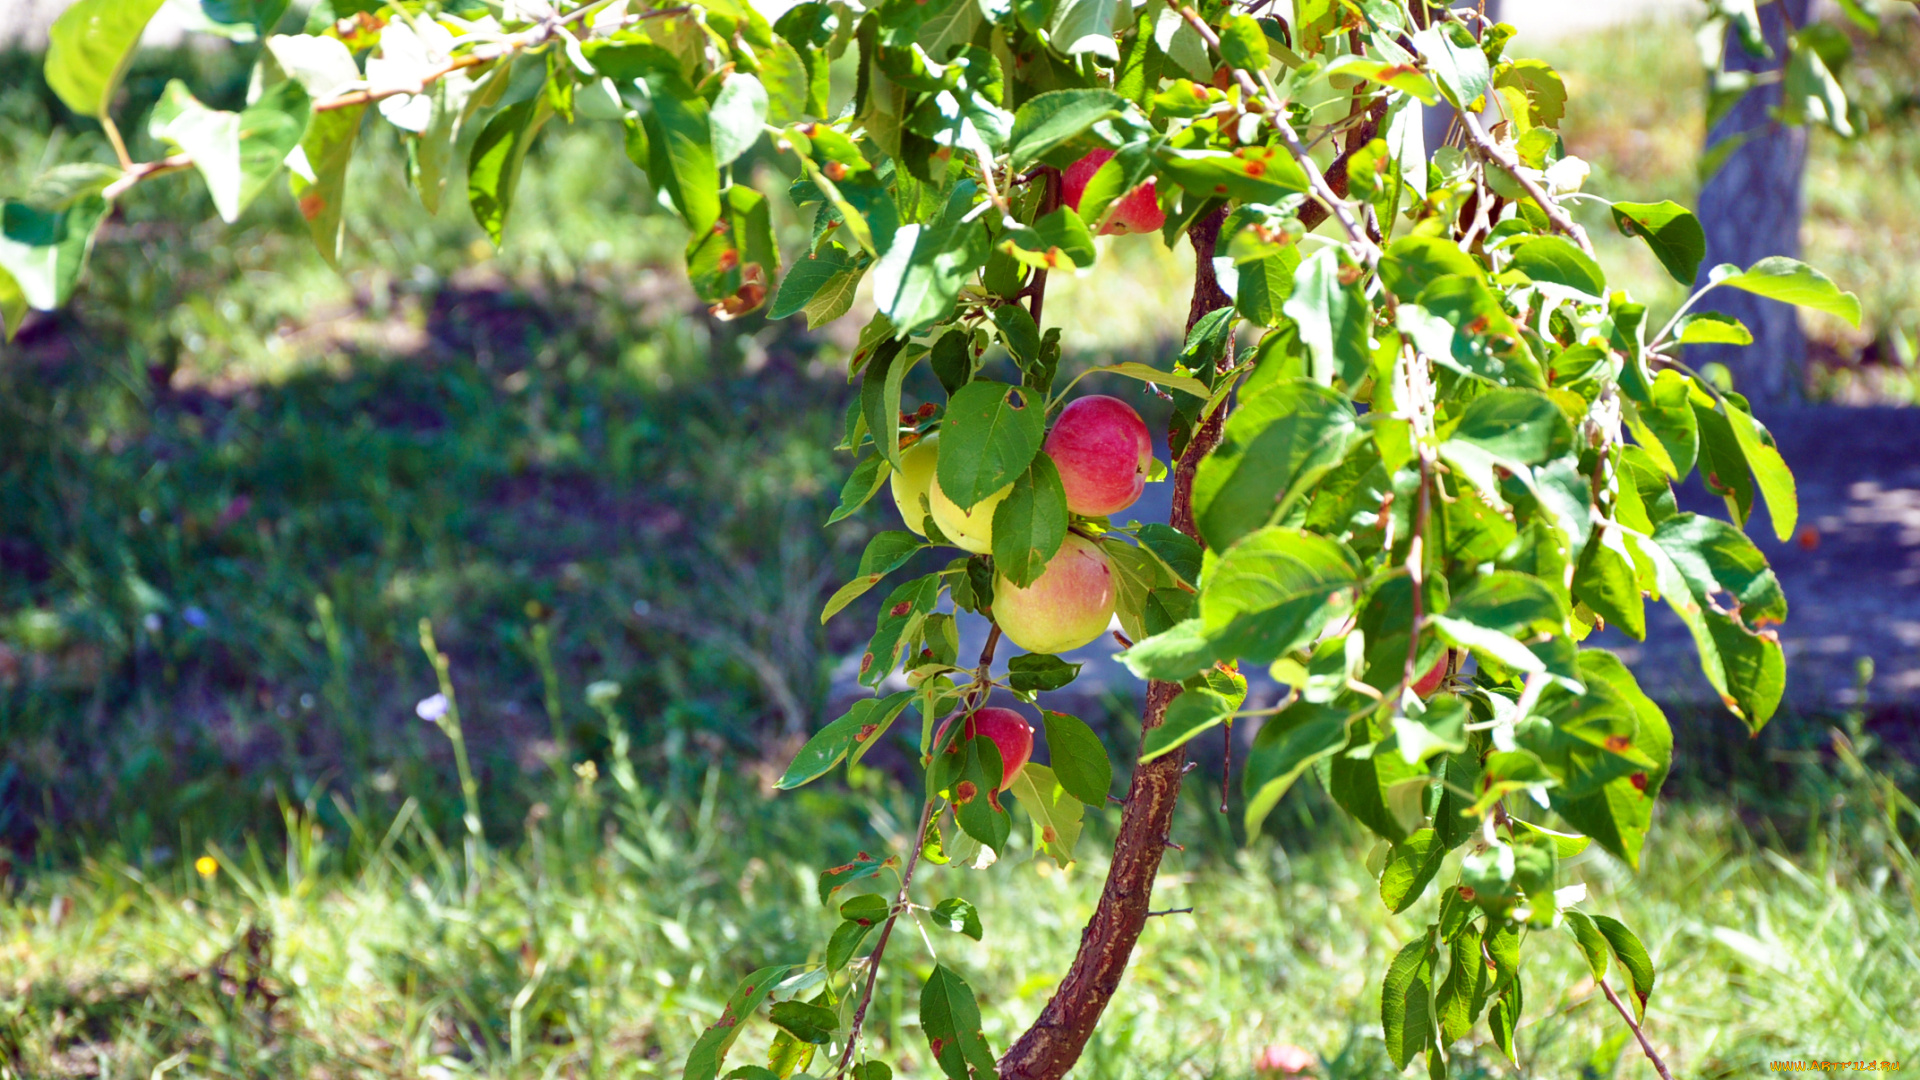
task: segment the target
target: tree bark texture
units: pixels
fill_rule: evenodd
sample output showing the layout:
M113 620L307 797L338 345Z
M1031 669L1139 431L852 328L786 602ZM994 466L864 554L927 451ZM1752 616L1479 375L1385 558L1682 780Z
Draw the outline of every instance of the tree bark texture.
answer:
M1770 114L1782 101L1778 82L1753 88L1707 133L1708 150L1730 139L1743 139L1701 189L1697 211L1706 234L1707 253L1696 288L1705 285L1704 273L1723 262L1744 267L1768 255L1799 256L1803 177L1808 135L1805 127L1783 124ZM1737 317L1751 329L1755 340L1751 346L1701 345L1687 347L1687 361L1696 368L1711 361L1725 364L1734 374L1736 388L1757 405L1775 405L1798 398L1807 346L1795 307L1735 290L1720 290L1705 305ZM1730 30L1725 48L1725 67L1732 71L1778 72L1785 61L1788 25L1805 25L1810 0L1782 0L1759 7L1763 30L1774 56L1751 57Z
M1153 886L1167 843L1186 765L1183 748L1135 767L1103 893L1084 931L1076 957L1054 994L1030 1028L1015 1042L998 1064L1001 1080L1059 1080L1075 1064L1120 983L1147 918ZM1196 279L1188 323L1189 331L1203 314L1231 304L1212 271L1212 257L1224 215L1222 210L1198 222L1188 233L1196 255ZM1171 522L1197 541L1191 506L1193 478L1199 462L1219 441L1223 407L1206 420L1175 463ZM1179 684L1149 681L1141 732L1160 726L1169 703L1181 692Z

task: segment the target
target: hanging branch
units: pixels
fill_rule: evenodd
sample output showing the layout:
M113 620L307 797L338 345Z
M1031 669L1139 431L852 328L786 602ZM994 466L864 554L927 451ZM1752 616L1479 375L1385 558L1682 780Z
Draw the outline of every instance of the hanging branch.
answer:
M1600 987L1609 1001L1619 1013L1633 1033L1644 1053L1663 1080L1673 1080L1671 1072L1656 1051L1640 1026L1603 977L1599 982Z

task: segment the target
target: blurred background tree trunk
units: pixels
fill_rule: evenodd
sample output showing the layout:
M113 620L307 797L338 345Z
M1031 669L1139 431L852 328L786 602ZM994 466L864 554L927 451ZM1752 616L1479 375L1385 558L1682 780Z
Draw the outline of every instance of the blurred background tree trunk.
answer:
M1730 140L1740 140L1701 189L1697 210L1706 234L1707 252L1701 274L1724 262L1745 266L1771 255L1799 256L1803 174L1807 151L1808 128L1780 122L1772 115L1782 99L1778 81L1754 87L1708 130L1707 152ZM1776 405L1799 398L1806 357L1806 341L1794 307L1741 292L1725 290L1715 294L1708 306L1737 317L1751 329L1755 340L1751 346L1710 345L1688 347L1687 359L1695 367L1708 362L1721 362L1733 372L1736 388L1757 405ZM1772 56L1752 56L1743 48L1736 33L1728 32L1723 61L1726 71L1778 72L1785 62L1788 28L1805 25L1811 0L1777 0L1758 9Z

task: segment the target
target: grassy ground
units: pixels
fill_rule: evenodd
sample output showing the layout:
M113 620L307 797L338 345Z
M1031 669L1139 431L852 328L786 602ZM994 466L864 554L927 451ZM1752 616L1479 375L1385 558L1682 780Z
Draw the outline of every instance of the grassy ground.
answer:
M760 965L817 958L831 922L813 898L813 875L855 849L900 848L913 809L905 794L874 772L855 776L859 799L846 798L840 781L772 799L713 770L693 797L669 797L609 764L614 778L572 777L471 867L407 806L397 820L368 821L327 798L286 809L286 843L213 851L220 868L204 878L180 858L144 871L109 849L72 872L32 876L0 912L0 984L15 988L0 1014L1 1076L414 1077L672 1076L739 976ZM1824 806L1798 856L1720 803L1670 806L1638 876L1601 855L1572 869L1592 889L1588 907L1639 928L1660 971L1646 1029L1681 1076L1746 1076L1786 1058L1913 1060L1920 1046L1910 1007L1920 996L1920 886L1913 858L1878 821L1888 793L1865 776L1800 765L1784 789ZM1359 858L1365 846L1312 790L1288 797L1283 835L1237 849L1202 791L1190 791L1154 904L1195 910L1152 921L1112 1012L1075 1075L1085 1078L1247 1077L1260 1046L1292 1041L1320 1055L1323 1077L1392 1076L1377 1039L1377 977L1386 956L1426 924L1432 900L1399 918L1386 913ZM1018 850L986 872L937 867L920 880L920 901L964 894L981 908L984 944L930 928L897 936L877 997L874 1050L910 1078L936 1075L917 1030L917 987L935 954L977 987L989 1040L1002 1048L1048 997L1097 895L1105 836L1087 836L1084 864L1064 874ZM1529 937L1529 990L1515 1067L1481 1033L1452 1049L1456 1077L1651 1075L1562 934ZM743 1035L734 1062L762 1061L771 1031L762 1024Z

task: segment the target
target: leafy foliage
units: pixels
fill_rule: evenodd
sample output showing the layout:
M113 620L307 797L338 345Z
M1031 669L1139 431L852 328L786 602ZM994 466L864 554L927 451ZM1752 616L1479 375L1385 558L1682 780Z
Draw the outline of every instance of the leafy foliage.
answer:
M103 212L131 183L192 164L231 221L284 163L322 255L339 258L348 170L368 107L405 134L428 209L464 145L469 209L496 245L505 240L523 164L545 124L618 118L625 151L688 230L687 274L715 318L805 313L811 326L844 313L868 275L875 307L848 367L862 387L843 442L857 457L832 521L851 515L907 464L903 449L939 432L930 503L990 515L992 542L888 592L859 668L863 686L907 688L858 702L804 745L777 786L796 788L863 754L912 705L928 794L909 858L862 853L819 874L819 900L898 868L899 901L847 898L823 969L770 1007L784 1067L837 1044L843 1070L857 1051L867 999L836 980L882 914L864 994L922 861L985 867L1007 846L1017 805L1056 861L1069 863L1086 811L1105 812L1113 764L1086 724L1045 712L1050 765L1021 765L1029 748L972 731L992 686L992 645L972 672L959 665L957 611L993 617L992 581L1022 591L1040 581L1071 530L1100 542L1134 672L1181 687L1141 741L1143 764L1236 717L1246 700L1239 664L1266 664L1291 693L1265 716L1244 781L1248 828L1309 768L1350 815L1389 843L1378 894L1395 913L1420 901L1450 851L1477 837L1431 926L1388 964L1380 1004L1390 1060L1446 1075L1444 1047L1479 1019L1508 1054L1523 1007L1520 930L1566 920L1603 938L1644 1011L1656 974L1639 939L1615 920L1566 915L1579 897L1559 887L1562 847L1586 842L1524 816L1519 793L1628 862L1639 860L1654 795L1671 764L1672 732L1623 666L1579 643L1607 620L1642 634L1646 596L1665 599L1692 629L1706 678L1755 732L1782 698L1784 596L1743 527L1758 493L1783 539L1798 519L1792 475L1744 400L1684 368L1677 346L1740 329L1702 315L1647 336L1646 309L1612 286L1562 202L1584 170L1554 134L1570 103L1551 66L1505 54L1511 30L1418 3L1301 0L1288 19L1261 20L1219 4L1170 4L1136 23L1104 0L978 5L962 0L858 7L810 0L770 24L753 6L715 1L642 10L591 4L467 20L418 2L269 39L245 113L209 110L176 83L149 124L182 154L154 164L121 160L123 176L60 206L8 203L0 259L8 319L69 297ZM1061 339L1042 323L1046 273L1090 273L1101 256L1092 236L1148 219L1209 253L1185 349L1167 365L1103 369L1164 387L1175 407L1168 438L1191 482L1175 496L1190 533L1073 514L1046 441ZM150 0L85 0L56 26L48 80L74 110L104 120ZM995 1074L972 989L936 964L921 994L921 1024L941 1071L955 1080ZM1736 288L1859 322L1859 303L1815 269L1780 258L1710 272L1707 287ZM815 219L810 241L782 282L768 197L734 173L764 139ZM1699 223L1677 203L1619 203L1614 217L1680 279L1702 259ZM716 1076L731 1042L789 967L751 975L688 1058L688 1075ZM1815 51L1801 48L1785 74L1793 107L1844 130L1846 109ZM904 532L877 536L827 616L904 567L922 545ZM1671 488L1698 463L1733 523L1670 512ZM1075 665L1029 656L1010 669L1009 689L1028 697L1067 684ZM1424 147L1420 106L1439 98L1460 110L1458 146ZM946 396L909 410L907 374L925 356ZM978 937L978 913L954 904L940 918ZM989 349L1015 371L1007 381L982 374ZM1096 162L1071 199L1062 171ZM846 57L855 85L835 89L828 70Z

